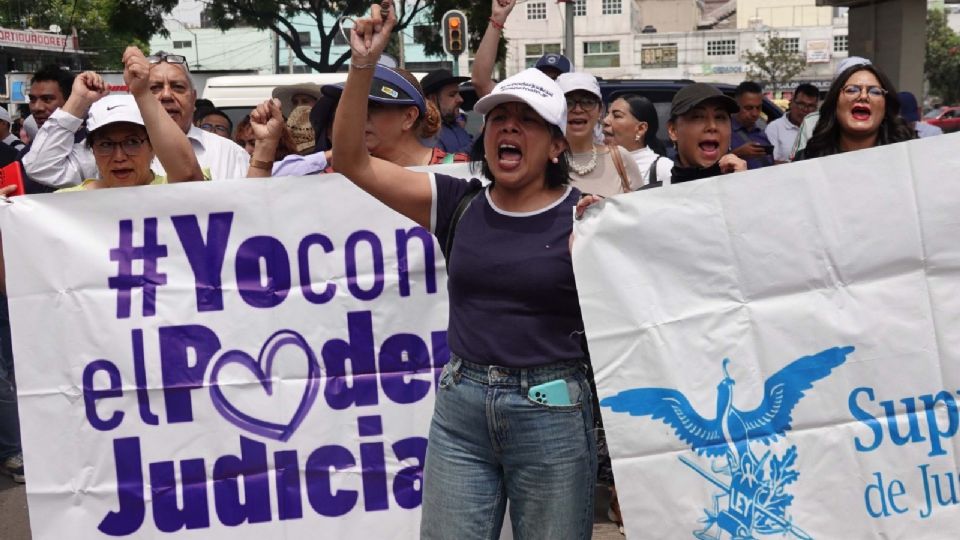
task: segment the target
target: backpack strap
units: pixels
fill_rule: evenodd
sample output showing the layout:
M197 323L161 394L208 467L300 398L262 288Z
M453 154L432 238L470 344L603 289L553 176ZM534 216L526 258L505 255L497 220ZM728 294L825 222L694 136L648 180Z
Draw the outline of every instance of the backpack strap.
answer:
M663 185L661 181L654 181L656 182L651 182L647 184L640 188L639 189L638 191L643 190L651 189L660 187Z
M658 182L657 173L657 164L659 160L662 156L658 156L654 161L650 167L648 174L648 183L652 184Z
M455 232L458 225L473 199L483 190L483 185L478 182L471 184L471 188L462 196L451 218L443 251L445 258L447 271L449 269Z
M621 188L623 193L628 193L631 191L629 179L628 178L626 168L622 156L619 151L619 146L610 144L612 145L607 145L607 147L619 176L621 183Z

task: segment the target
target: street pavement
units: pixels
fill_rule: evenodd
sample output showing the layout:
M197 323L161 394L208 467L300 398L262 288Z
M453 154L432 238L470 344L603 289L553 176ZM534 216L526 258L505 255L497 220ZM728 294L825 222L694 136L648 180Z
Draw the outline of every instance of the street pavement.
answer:
M9 477L0 476L0 540L27 540L31 539L25 489L23 485L13 483ZM607 501L605 495L605 490L598 490L597 505L593 535L593 540L620 540L624 537L619 534L617 527L606 519L605 513Z

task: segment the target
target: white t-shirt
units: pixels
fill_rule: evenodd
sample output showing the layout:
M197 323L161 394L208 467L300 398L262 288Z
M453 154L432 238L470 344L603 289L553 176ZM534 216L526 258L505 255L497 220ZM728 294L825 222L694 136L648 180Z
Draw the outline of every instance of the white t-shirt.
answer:
M933 136L942 135L943 133L942 129L937 126L920 121L915 124L915 129L919 137L921 138Z
M784 114L779 118L769 123L765 130L765 134L774 147L773 156L774 161L781 162L785 162L790 160L792 150L800 130L800 126L795 125L788 119L788 115Z
M1 141L4 143L18 150L22 148L25 145L22 141L11 133Z
M809 140L812 136L820 115L818 111L814 111L806 116L803 120L799 128L797 136L794 142L790 156L790 160L793 160L797 153L805 148Z
M641 173L644 186L650 182L650 172L652 164L656 161L657 165L657 169L656 176L658 181L668 184L670 179L673 166L673 161L665 156L661 156L648 147L629 152L636 162Z

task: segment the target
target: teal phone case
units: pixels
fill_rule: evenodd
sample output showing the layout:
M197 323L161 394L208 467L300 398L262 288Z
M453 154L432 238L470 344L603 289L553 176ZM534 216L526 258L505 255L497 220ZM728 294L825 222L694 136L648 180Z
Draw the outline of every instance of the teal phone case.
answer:
M530 388L528 394L529 398L539 403L552 406L572 405L566 381L562 379L556 380L534 386Z

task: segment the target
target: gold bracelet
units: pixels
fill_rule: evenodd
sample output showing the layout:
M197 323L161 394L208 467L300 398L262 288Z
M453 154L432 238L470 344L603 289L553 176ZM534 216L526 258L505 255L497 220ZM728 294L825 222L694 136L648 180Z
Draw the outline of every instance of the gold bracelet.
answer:
M251 158L249 164L253 167L259 169L265 170L272 171L273 161L265 161L253 158Z

